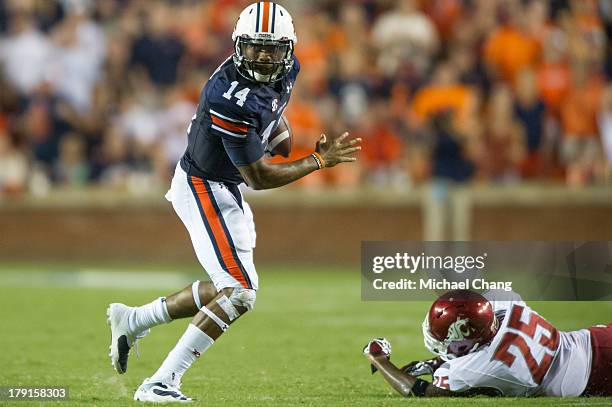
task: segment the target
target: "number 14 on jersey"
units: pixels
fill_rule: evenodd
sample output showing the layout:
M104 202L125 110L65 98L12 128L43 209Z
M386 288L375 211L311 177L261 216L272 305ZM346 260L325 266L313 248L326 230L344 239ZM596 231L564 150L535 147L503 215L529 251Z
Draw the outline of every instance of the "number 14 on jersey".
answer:
M231 100L232 95L237 98L236 104L241 107L243 106L246 100L247 96L251 89L247 87L233 94L237 87L239 83L238 81L232 81L230 87L222 96L228 100Z

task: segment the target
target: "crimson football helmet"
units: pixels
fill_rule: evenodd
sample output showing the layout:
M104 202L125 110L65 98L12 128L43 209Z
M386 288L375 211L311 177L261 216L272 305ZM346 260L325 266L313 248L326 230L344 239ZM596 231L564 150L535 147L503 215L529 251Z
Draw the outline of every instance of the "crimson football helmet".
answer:
M425 346L434 354L446 360L466 355L489 343L497 332L499 326L499 322L494 313L492 304L481 295L469 290L452 290L441 296L434 302L425 318L422 326Z

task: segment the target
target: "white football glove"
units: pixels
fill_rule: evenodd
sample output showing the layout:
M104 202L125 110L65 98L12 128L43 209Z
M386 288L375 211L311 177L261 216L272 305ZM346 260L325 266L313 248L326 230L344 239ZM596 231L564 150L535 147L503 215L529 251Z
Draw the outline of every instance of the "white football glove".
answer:
M375 338L366 345L363 350L364 356L369 354L376 355L383 354L390 358L392 348L390 342L385 338Z
M372 340L364 347L363 352L365 356L372 355L385 355L389 360L391 353L391 345L389 341L385 338L376 338ZM378 369L373 365L371 365L371 373L374 374Z
M405 369L403 369L404 372L412 376L419 377L417 376L428 375L433 375L433 368L425 362L421 361L420 361Z
M414 361L403 367L401 369L403 372L416 377L426 375L431 375L445 362L440 358L433 358L433 359L422 361Z

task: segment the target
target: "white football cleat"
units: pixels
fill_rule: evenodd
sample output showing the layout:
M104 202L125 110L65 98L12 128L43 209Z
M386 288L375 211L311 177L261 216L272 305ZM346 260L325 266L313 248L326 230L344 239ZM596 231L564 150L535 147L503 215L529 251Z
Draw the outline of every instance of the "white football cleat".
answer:
M135 336L129 328L128 318L134 307L130 307L119 303L112 303L107 309L107 321L111 329L111 343L109 347L109 355L111 359L111 364L120 375L127 371L127 365L130 349L136 344L137 340L147 335L150 331L149 329Z
M150 382L148 378L143 381L134 394L134 401L161 403L189 403L194 401L194 400L184 395L180 390L180 384L176 386L160 382Z

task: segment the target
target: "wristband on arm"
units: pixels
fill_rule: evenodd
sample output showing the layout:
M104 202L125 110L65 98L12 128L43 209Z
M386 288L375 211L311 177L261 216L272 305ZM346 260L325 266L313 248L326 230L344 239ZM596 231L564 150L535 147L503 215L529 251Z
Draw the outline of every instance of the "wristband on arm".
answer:
M426 381L418 378L412 387L412 391L413 395L418 397L422 397L425 395L425 391L428 386L430 383Z
M318 167L318 169L321 169L325 167L325 162L321 156L318 152L315 152L311 154L311 156L315 161Z

